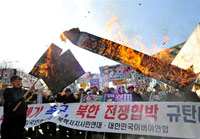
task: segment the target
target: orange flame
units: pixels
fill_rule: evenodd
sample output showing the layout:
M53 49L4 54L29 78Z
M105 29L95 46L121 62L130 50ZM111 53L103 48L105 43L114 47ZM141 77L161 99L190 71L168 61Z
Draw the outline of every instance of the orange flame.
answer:
M141 52L151 55L155 54L155 57L159 58L163 60L169 61L171 63L173 60L173 58L168 55L171 51L172 50L168 50L164 52L160 53L158 53L165 50L162 48L170 39L167 35L166 30L164 33L165 35L161 45L160 46L160 47L157 46L154 40L152 40L152 44L153 48L147 48L145 43L143 42L142 41L142 36L139 34L134 36L133 39L133 43L131 44L128 38L123 36L122 29L117 29L117 24L121 22L120 21L117 16L113 15L112 16L111 18L106 25L106 28L103 33L104 33L104 35L109 37L115 41L127 46L130 48L135 49ZM117 34L116 32L115 30L117 30ZM157 53L159 54L156 54Z
M54 66L54 64L52 64L52 49L50 46L47 51L45 61L44 59L45 63L40 64L39 67L39 74L44 76L48 78L49 80L49 74L54 74L53 70L52 70Z
M193 71L189 70L184 70L161 60L140 52L133 49L131 49L131 44L126 37L124 40L121 31L119 31L116 36L115 38L120 39L120 41L125 40L123 43L127 43L122 45L106 39L100 38L91 34L85 35L85 41L83 36L80 42L76 42L74 41L72 42L80 47L81 47L93 52L104 56L108 58L116 61L126 65L144 74L145 75L158 79L163 82L173 86L174 87L187 91L191 89L190 85L193 84L196 79L197 76ZM64 32L69 35L68 39L74 39L78 40L78 38L76 38L74 34L78 33L82 33L78 30L76 29L72 29L69 31ZM135 48L139 44L140 48L144 50L150 50L147 48L145 48L145 43L141 43L139 39L143 37L139 36L138 35L138 40L136 36L135 42L133 42ZM157 46L154 40L153 42L153 48L152 52L159 50L160 52L161 48L157 47ZM108 27L112 27L110 26L117 22L115 21L120 21L113 17L116 19L111 20L111 22L109 22ZM164 54L167 58L166 54L170 53L170 50L164 53L160 53L158 56L163 57ZM170 38L166 36L165 35L163 43L164 42L166 43L169 39Z
M66 42L67 37L63 34L65 33L62 33L60 36L61 40L65 42Z

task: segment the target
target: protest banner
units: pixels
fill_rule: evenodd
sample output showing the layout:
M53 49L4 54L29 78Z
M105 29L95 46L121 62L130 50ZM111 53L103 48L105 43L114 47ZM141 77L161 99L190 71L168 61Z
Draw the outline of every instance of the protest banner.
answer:
M47 85L53 94L57 94L58 92L62 92L64 88L72 83L77 79L82 76L85 72L70 50L68 50L61 54L62 50L62 49L52 43L49 47L40 58L36 63L30 73L32 75L38 78L41 78Z
M2 69L2 74L1 72L2 76L2 81L3 85L10 85L10 78L14 75L16 75L16 69Z
M104 95L98 95L86 94L82 94L81 97L80 101L81 103L90 102L102 102L104 97L102 96Z
M106 103L97 102L93 103L83 103L63 104L59 103L41 104L35 104L29 105L27 113L27 117L26 128L37 126L45 122L51 122L67 127L80 130L117 133L130 134L147 135L168 137L187 138L200 138L200 134L199 130L200 126L200 117L199 119L200 111L200 104L195 102L142 102L122 102L118 103L108 102ZM3 109L4 108L0 107L0 123L2 123L3 115Z
M101 75L104 81L111 81L120 79L124 79L131 78L131 72L130 68L126 66L121 64L116 64L118 65L108 66L99 67Z
M91 79L90 82L90 87L94 87L95 86L99 89L100 88L99 79Z
M80 83L80 87L83 88L85 88L90 85L87 83Z
M104 100L102 101L107 102L115 102L116 94L104 94Z
M127 85L128 83L129 82L122 80L124 79L119 79L117 80L113 80L113 84L114 86Z
M128 102L132 101L132 94L116 94L116 102Z

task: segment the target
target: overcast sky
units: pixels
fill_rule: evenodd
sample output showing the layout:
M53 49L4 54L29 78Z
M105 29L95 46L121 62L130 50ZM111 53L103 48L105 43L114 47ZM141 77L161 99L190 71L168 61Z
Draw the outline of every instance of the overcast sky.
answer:
M114 14L119 20L115 25L113 29L114 34L120 29L124 37L129 39L131 43L134 37L139 35L139 41L149 49L153 48L152 41L155 41L156 46L160 46L167 35L167 44L164 45L162 49L167 48L183 42L188 38L200 21L200 7L199 9L200 0L84 0L6 0L0 0L0 63L4 61L20 61L17 63L12 63L14 67L23 69L27 72L29 72L40 57L46 50L51 43L54 43L65 51L70 48L76 58L83 67L85 71L99 72L99 66L110 65L116 64L112 61L77 47L73 45L68 41L65 43L60 40L60 35L63 31L68 30L74 27L79 27L81 31L85 31L96 35L110 39L114 36L105 33L106 24L110 21Z

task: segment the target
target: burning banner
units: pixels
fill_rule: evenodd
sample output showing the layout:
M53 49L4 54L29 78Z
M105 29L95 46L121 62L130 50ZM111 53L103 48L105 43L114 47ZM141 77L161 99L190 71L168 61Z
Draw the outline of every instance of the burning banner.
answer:
M67 86L72 83L82 75L85 73L83 69L76 59L75 58L70 50L68 50L61 55L62 49L58 47L54 44L51 44L50 46L37 62L34 67L30 73L32 75L38 78L42 78L49 88L54 94L59 92L61 91Z
M61 34L61 38L64 42L67 38L68 39L74 44L80 47L90 51L97 54L104 56L108 58L126 65L136 70L145 75L152 77L172 86L181 90L186 91L191 91L191 89L198 75L196 74L191 70L190 69L186 70L182 69L178 67L167 63L159 59L153 57L132 49L120 44L114 42L88 33L86 32L82 32L77 28L66 31Z
M189 38L182 47L182 48L175 58L172 63L174 65L176 65L181 68L186 69L191 66L193 66L194 70L195 74L196 73L200 72L200 54L200 24L198 24L196 28L190 36Z

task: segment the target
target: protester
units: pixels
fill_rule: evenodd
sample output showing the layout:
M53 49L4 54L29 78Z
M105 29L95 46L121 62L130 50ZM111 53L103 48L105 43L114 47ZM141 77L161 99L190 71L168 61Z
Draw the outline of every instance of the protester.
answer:
M67 88L68 89L65 89L62 93L57 95L57 100L58 102L62 102L63 104L70 103L75 103L76 101L75 97L74 96L71 92L71 89ZM64 127L60 125L59 127L60 131L60 138L66 138L66 132L68 129L69 133L69 137L72 138L73 138L73 130L69 128L65 127Z
M142 96L138 92L134 92L137 91L133 86L130 86L128 87L128 94L132 94L132 101L143 101ZM135 91L134 91L135 90Z
M103 95L103 91L101 90L99 90L98 93L99 95Z
M56 124L51 122L44 122L46 123L42 123L40 126L43 132L43 135L46 136L55 136L56 134ZM47 92L42 92L43 97L42 98L42 103L54 103L55 101L54 97L52 95L48 95Z
M155 91L151 93L150 100L148 101L166 101L167 97L166 99L166 95L165 91L162 91L159 84L157 84L153 87L155 90Z
M44 124L43 122L40 126L42 130L44 136L47 136L48 134L48 130L47 132L48 128L47 130L48 126L48 124L46 121ZM42 92L42 103L48 103L48 97L47 92Z
M126 94L125 87L124 86L120 86L118 89L118 94Z
M32 128L34 127L29 127L31 128L28 128L26 136L29 137L34 136L32 135L36 135L36 127ZM33 99L31 99L26 103L31 104L36 104L37 102L36 103L37 98L37 94L34 94L32 98ZM37 91L36 89L35 91Z
M148 101L148 97L147 86L145 85L143 85L140 91L140 93L142 97L142 98L144 101Z
M86 94L85 93L83 88L80 88L76 94L74 94L74 96L76 100L76 102L80 102L81 96L82 94Z
M134 87L134 91L135 93L139 93L139 89L136 87Z
M92 89L88 89L84 92L87 94L89 94L91 90Z
M103 94L111 94L110 88L108 87L104 87L103 90Z
M97 95L98 88L95 86L93 87L91 87L91 94L93 95Z
M112 87L111 86L110 90L112 94L115 94L116 92L116 90Z
M23 134L25 130L24 128L26 121L27 104L25 102L23 97L25 93L24 89L22 89L22 79L18 76L12 76L10 80L13 87L11 88L6 88L4 92L3 93L4 104L3 107L4 108L3 121L1 127L1 138L4 139L15 139L13 138L19 139L23 139ZM22 103L15 112L13 110L15 107L21 100Z

